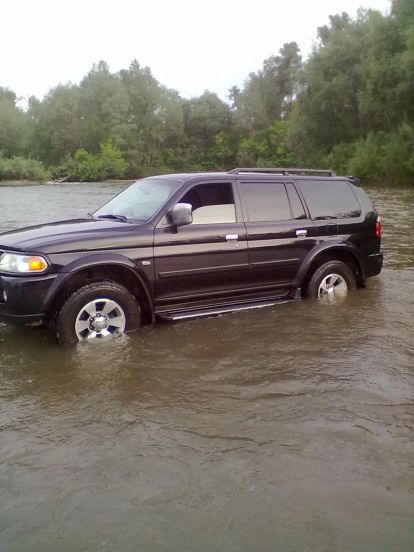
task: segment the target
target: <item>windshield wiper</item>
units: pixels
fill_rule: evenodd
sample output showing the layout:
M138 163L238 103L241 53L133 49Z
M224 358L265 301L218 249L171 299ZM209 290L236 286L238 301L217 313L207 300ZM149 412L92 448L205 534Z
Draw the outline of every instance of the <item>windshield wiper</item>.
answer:
M126 216L117 214L102 214L104 215L100 215L96 218L104 218L122 221L123 222L127 222L127 220L128 220Z

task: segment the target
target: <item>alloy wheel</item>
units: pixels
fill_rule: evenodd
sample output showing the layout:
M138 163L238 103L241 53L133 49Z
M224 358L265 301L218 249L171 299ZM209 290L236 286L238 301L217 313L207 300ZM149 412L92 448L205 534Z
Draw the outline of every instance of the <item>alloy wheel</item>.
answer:
M325 276L322 280L319 286L318 291L318 300L323 302L330 303L334 302L338 299L344 298L348 293L348 286L346 281L343 276L336 273L332 273Z
M123 333L126 325L126 317L123 309L116 301L106 298L98 298L86 304L79 312L75 321L75 332L79 341L85 341L112 336Z

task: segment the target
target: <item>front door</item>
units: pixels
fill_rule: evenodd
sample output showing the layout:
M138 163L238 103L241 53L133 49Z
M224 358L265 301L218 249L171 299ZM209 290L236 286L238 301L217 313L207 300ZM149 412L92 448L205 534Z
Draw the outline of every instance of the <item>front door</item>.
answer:
M236 201L232 182L216 183L209 182L192 185L176 203L191 203L193 210L193 224L174 228L165 217L155 229L154 246L155 286L156 304L160 306L167 304L197 302L201 305L204 300L208 304L211 300L235 295L248 285L248 258L246 229L242 220L239 202Z

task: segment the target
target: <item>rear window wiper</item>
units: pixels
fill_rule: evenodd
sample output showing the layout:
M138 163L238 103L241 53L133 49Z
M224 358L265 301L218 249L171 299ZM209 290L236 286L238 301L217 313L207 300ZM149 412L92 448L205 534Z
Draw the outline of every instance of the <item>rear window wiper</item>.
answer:
M104 218L122 221L123 222L127 222L127 220L128 220L126 216L117 214L102 214L104 215L100 215L96 218Z

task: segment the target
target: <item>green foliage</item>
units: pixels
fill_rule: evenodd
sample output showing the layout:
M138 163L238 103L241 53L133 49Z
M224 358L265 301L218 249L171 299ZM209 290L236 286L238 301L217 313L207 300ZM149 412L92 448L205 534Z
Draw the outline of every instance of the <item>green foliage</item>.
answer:
M248 131L259 131L263 130L272 123L279 120L289 112L291 107L296 90L301 67L301 57L296 42L284 44L279 51L279 55L270 57L263 62L262 69L255 73L251 73L244 84L244 89L240 90L234 87L230 92L238 123Z
M0 180L28 180L38 182L44 182L50 179L50 173L46 170L41 162L33 159L28 159L17 156L10 158L0 158Z
M407 165L398 154L398 147L407 154L408 136L401 131L402 125L414 123L414 13L412 0L394 0L392 16L383 16L380 12L360 10L356 19L352 20L347 14L332 16L329 25L318 29L319 44L304 67L302 84L290 122L290 139L292 146L302 163L308 163L318 158L326 163L332 163L342 173L344 167L370 179L410 178Z
M350 143L341 143L336 145L328 155L320 155L321 162L319 163L322 168L334 169L338 174L355 174L359 176L363 176L358 173L350 173L349 166L349 160L355 156L357 144L355 141Z
M212 145L209 152L212 168L216 169L229 170L235 165L235 159L237 148L237 144L230 134L222 131L214 136Z
M67 177L73 180L99 180L124 176L132 178L155 173L228 169L234 166L284 166L333 167L340 173L356 173L369 179L410 180L413 174L414 76L414 0L392 0L391 14L386 16L375 10L360 10L354 19L345 13L331 16L327 25L320 27L313 52L303 65L298 46L295 42L284 44L277 54L265 59L260 69L248 76L243 86L229 89L229 104L210 91L190 99L183 99L178 92L161 85L153 76L150 69L133 60L129 68L112 73L104 60L96 63L79 84L60 85L50 91L42 101L30 97L28 111L21 110L14 92L0 87L0 155L9 158L20 156L39 159L50 168L54 177Z
M245 166L279 167L294 166L296 163L296 159L288 143L288 126L286 121L278 121L263 131L241 140L238 151L237 158L238 165Z
M22 153L24 149L24 143L27 132L27 119L23 111L16 106L16 95L8 89L0 88L0 154L8 157Z
M85 181L100 181L113 178L122 178L126 172L127 164L119 149L114 146L110 143L106 143L100 145L100 150L98 154L92 154L81 148L76 151L74 157L73 161L68 168L68 180L84 182Z
M374 133L369 133L367 137L359 139L355 142L338 144L333 151L322 159L322 165L333 169L342 174L351 174L371 180L384 180L390 182L412 182L414 178L414 124L410 125L404 124L395 131L388 133L384 132Z
M382 149L379 137L374 134L369 134L367 138L358 140L355 145L355 154L348 160L349 173L364 178L370 177L374 180L380 180L383 176L382 172L381 153Z

